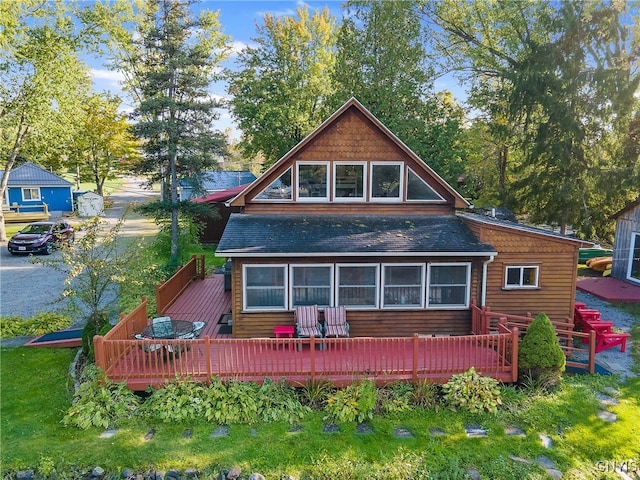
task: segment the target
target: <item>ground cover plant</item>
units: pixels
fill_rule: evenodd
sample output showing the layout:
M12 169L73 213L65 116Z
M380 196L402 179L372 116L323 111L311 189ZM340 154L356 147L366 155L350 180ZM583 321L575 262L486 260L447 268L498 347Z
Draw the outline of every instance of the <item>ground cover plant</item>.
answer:
M0 437L3 478L23 468L55 470L60 478L80 478L80 474L99 464L114 476L127 467L139 470L195 467L214 478L223 469L237 464L244 472L258 471L270 479L292 475L302 479L339 478L362 479L465 478L466 468L475 468L485 478L547 478L540 466L519 464L510 459L510 455L531 459L544 455L549 456L568 478L608 478L597 471L598 462L640 459L640 449L636 441L640 433L637 419L640 415L640 380L632 379L621 385L614 377L593 375L565 376L558 387L552 391L500 386L502 404L496 413L438 408L428 402L429 394L411 394L413 399L421 398L429 407L423 408L414 405L408 410L384 411L374 405L374 414L365 418L373 433L360 434L356 420L338 422L335 433L325 433L324 428L328 421L325 408L314 409L292 423L287 419L227 424L228 436L211 436L224 422L203 419L166 422L154 416L126 416L116 425L117 433L111 438L100 438L105 428L93 426L83 430L62 422L72 404L73 390L68 380L69 365L75 353L72 349L32 349L21 347L1 349L2 370L0 379L2 427ZM608 424L597 417L600 406L595 395L609 386L617 387L619 404L610 409L618 415L618 422ZM297 398L303 403L312 398L321 406L336 390L315 386L299 390ZM474 424L488 431L486 438L466 438L465 426ZM518 425L526 431L526 437L515 438L505 435L505 428ZM539 434L550 435L555 446L548 450L541 445ZM397 427L412 431L413 437L399 438L394 433ZM404 398L404 390L395 385L396 396ZM432 436L431 429L441 429L445 435ZM187 429L191 431L191 437L182 436ZM394 398L388 390L383 397ZM287 397L281 390L280 399Z

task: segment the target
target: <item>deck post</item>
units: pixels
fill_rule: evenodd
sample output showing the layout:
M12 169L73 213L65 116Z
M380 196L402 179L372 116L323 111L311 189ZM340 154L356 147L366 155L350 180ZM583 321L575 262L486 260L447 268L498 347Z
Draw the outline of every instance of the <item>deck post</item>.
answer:
M96 367L101 368L106 374L106 368L104 346L104 337L100 335L96 335L93 337L94 347L94 359Z
M413 340L413 354L412 375L413 383L416 384L418 379L417 376L418 363L419 341L419 335L416 333L414 333Z
M206 382L209 386L211 384L212 376L211 349L210 338L207 334L204 339L205 343L205 356L206 366L207 378Z
M512 382L518 382L518 361L519 339L519 331L518 327L514 327L511 333L512 337L511 336L512 346L512 357L511 361L512 365Z
M596 334L595 330L590 330L589 335L589 373L594 375L595 371L595 360L596 338Z
M315 374L316 370L315 365L315 336L311 335L310 338L310 375L312 383L315 379Z

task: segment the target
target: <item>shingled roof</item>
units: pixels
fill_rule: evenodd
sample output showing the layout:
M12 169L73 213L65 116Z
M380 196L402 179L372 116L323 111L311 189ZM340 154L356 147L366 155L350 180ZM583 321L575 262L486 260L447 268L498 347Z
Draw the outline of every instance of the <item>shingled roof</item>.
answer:
M237 256L281 256L285 255L342 256L418 256L427 253L431 256L484 256L496 254L496 250L490 245L479 241L460 218L454 215L432 216L336 215L284 215L232 214L217 249L217 253L230 257Z

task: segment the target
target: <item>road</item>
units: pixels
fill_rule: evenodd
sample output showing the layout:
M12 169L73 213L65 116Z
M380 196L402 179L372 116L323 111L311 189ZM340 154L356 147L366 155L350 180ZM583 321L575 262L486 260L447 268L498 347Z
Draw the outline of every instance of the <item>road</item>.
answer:
M17 315L27 318L37 313L62 309L62 304L55 302L63 289L63 283L66 275L49 267L32 262L31 256L13 256L7 251L6 242L0 242L0 315L5 316ZM141 180L131 177L127 177L121 190L110 195L114 207L107 209L104 217L110 225L114 225L126 210L128 206L143 203L157 197L157 193L141 187ZM135 237L153 234L158 230L153 222L130 211L126 215L120 235L126 237ZM75 225L83 219L72 218L71 222ZM50 258L59 257L60 252L54 252Z

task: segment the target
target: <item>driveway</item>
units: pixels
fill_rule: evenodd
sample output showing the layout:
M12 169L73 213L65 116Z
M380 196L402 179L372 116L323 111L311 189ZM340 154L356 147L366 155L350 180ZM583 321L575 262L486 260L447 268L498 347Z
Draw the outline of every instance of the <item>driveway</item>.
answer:
M66 275L49 267L33 263L29 256L13 256L7 251L6 242L0 242L0 315L5 316L17 315L27 318L41 312L59 310L63 306L55 302L63 289L63 283ZM109 196L114 206L105 212L105 218L111 226L116 223L128 206L146 202L158 196L156 192L149 191L141 187L142 180L131 177L126 177L122 190ZM128 212L121 232L121 236L134 238L139 236L152 235L157 231L156 225L151 221L132 212ZM82 219L72 219L72 223L77 225ZM61 254L55 251L50 258L55 258Z

